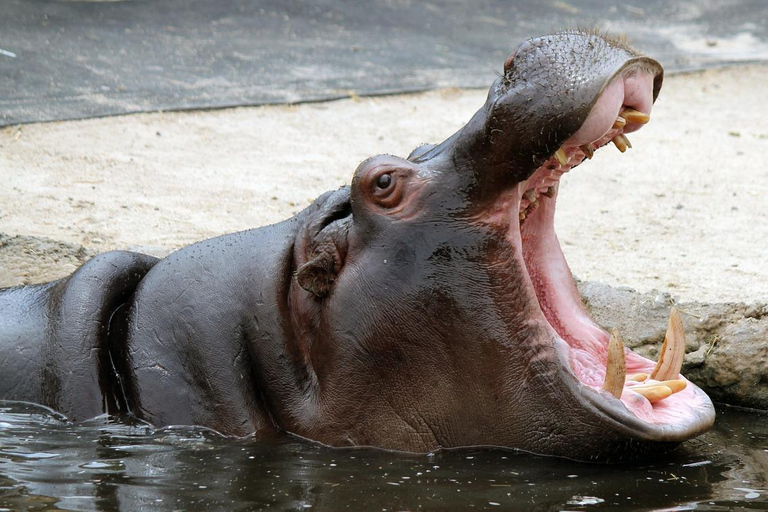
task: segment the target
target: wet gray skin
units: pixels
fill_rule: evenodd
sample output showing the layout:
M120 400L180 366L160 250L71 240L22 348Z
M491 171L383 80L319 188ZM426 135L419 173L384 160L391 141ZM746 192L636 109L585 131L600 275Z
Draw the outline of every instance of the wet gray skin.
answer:
M105 412L146 421L154 425L199 425L234 435L289 433L330 446L370 446L413 453L469 446L504 447L581 460L616 461L656 455L711 428L715 412L707 396L694 385L653 405L637 394L618 397L601 390L609 336L590 320L580 301L553 230L558 176L584 160L586 143L595 150L617 136L640 128L637 122L615 129L615 117L627 107L648 114L662 84L660 64L600 35L571 32L526 41L505 63L503 74L492 86L486 103L461 130L441 144L417 149L408 159L382 155L366 160L356 169L351 186L322 195L306 210L280 224L219 237L189 246L160 261L124 251L97 256L69 278L50 284L0 291L0 398L40 403L81 421ZM626 367L649 372L655 363L627 352Z

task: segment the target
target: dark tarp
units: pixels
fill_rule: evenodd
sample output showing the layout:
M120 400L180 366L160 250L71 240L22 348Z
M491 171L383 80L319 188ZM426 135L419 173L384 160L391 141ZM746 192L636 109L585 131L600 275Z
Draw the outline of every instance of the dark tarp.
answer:
M0 0L0 125L101 116L134 112L309 101L339 97L413 91L446 86L469 87L489 85L509 52L524 38L568 28L596 28L627 36L636 47L662 61L669 72L726 63L768 60L768 2L761 0L725 0L608 2L601 0L472 1L362 0L166 0L94 1Z

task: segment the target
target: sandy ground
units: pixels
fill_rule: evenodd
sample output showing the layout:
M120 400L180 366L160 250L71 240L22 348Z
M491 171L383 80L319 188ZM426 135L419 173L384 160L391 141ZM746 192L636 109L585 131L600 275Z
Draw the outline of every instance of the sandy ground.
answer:
M484 101L486 91L450 89L428 93L289 106L276 106L187 113L162 113L13 127L0 131L0 233L53 239L31 249L8 236L0 240L6 249L0 260L0 287L51 279L72 271L77 261L62 256L70 245L85 247L78 255L124 247L160 255L200 239L275 222L300 210L320 193L348 182L358 163L372 154L389 153L404 156L420 143L441 141L463 125ZM630 137L635 148L624 154L609 146L563 179L558 207L557 230L572 270L580 278L633 287L639 290L664 289L683 300L768 302L768 169L762 159L768 154L768 68L752 65L667 78L650 125Z

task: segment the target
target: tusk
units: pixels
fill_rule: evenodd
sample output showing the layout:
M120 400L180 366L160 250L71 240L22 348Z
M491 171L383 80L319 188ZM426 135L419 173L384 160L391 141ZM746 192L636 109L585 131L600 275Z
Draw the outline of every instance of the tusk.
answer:
M584 154L587 159L592 159L593 155L594 155L594 151L591 145L591 143L590 143L580 146L580 148Z
M639 373L635 374L627 375L626 380L628 381L641 382L645 381L648 377L648 373Z
M623 128L626 124L626 120L622 117L621 116L617 116L617 118L614 123L612 127L614 129L619 129Z
M622 112L622 116L627 122L641 124L647 124L650 120L650 116L640 111L631 108L627 108Z
M676 308L672 306L670 314L668 326L658 361L656 366L651 374L651 378L662 381L667 380L678 379L685 354L685 336L684 329L681 318Z
M606 365L606 373L604 382L602 389L608 392L615 397L620 399L624 386L626 374L626 364L624 350L624 345L617 330L615 328L612 332L608 347L608 351Z

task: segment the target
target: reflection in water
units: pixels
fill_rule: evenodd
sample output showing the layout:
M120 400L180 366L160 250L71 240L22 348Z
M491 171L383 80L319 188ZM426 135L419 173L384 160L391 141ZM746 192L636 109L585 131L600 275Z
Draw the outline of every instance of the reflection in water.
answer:
M768 509L768 415L721 408L715 430L656 462L630 465L598 466L533 456L512 451L468 449L424 455L405 455L366 449L330 449L287 438L264 440L225 438L204 429L182 428L152 429L145 425L110 422L106 416L81 425L68 424L63 418L41 407L0 401L0 510L35 509L96 510L254 509L303 510L464 510L468 508L498 510L595 510L599 509L690 510Z

